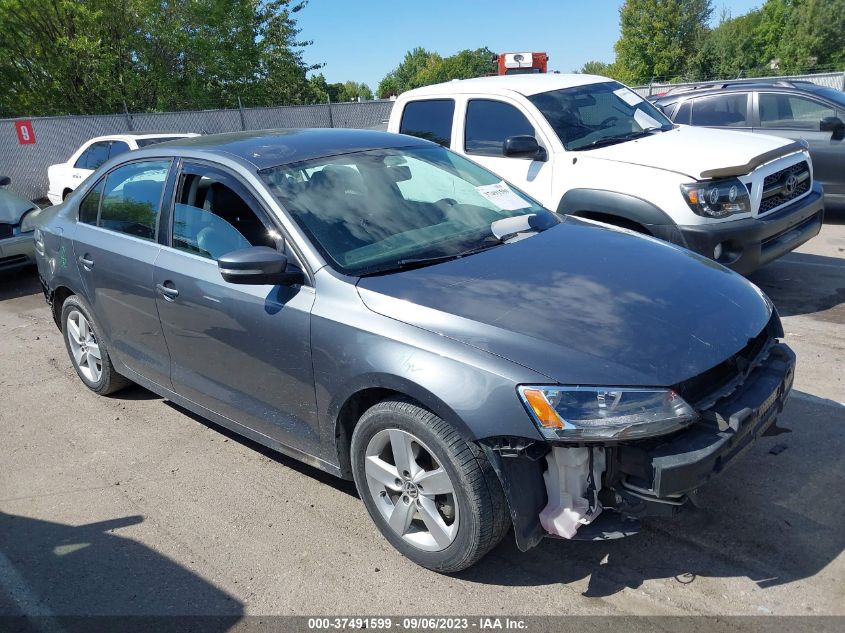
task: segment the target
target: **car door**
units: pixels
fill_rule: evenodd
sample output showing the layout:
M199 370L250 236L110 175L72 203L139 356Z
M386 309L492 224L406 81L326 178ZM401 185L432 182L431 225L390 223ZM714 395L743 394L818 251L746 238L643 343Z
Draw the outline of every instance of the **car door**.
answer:
M309 284L291 286L239 285L223 281L215 259L226 253L251 246L281 247L281 234L247 186L230 172L209 164L185 162L177 179L176 194L170 211L172 232L157 262L154 275L159 314L171 357L171 377L174 390L180 395L220 415L305 452L315 454L319 441L310 341L310 312L316 295ZM287 254L294 262L297 256L288 248Z
M814 178L823 185L827 194L845 195L845 141L833 138L832 132L820 130L820 120L826 117L838 117L845 120L845 113L819 100L802 95L779 92L761 92L757 96L759 124L754 131L758 133L775 135L791 139L807 141L813 164Z
M456 150L509 181L530 195L541 201L549 200L552 189L552 161L503 156L503 146L506 139L512 136L534 136L542 147L549 148L548 143L525 112L514 103L509 103L497 98L468 98L465 106L463 132Z
M80 204L77 227L73 234L73 250L88 302L116 360L134 372L162 386L170 387L170 359L158 316L153 280L153 265L161 249L157 241L157 224L171 164L171 159L155 159L127 163L112 170L87 191Z
M696 126L702 126L726 129L752 131L752 122L749 116L751 97L751 93L739 92L732 92L722 94L699 97L688 101L691 107L689 124ZM679 121L676 117L675 121L679 123L686 123L686 121Z

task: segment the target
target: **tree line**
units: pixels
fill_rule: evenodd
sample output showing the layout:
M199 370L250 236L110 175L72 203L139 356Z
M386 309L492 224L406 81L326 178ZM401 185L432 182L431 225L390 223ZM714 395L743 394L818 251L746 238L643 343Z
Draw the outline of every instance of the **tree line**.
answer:
M615 46L616 59L611 63L592 61L585 64L579 72L607 75L629 84L640 84L655 80L675 81L787 74L845 68L845 0L767 0L758 8L736 18L723 10L716 27L709 26L713 13L712 0L627 0L620 9L620 37Z
M342 101L373 97L369 87L355 82L328 84L322 74L307 75L323 65L305 63L303 53L312 42L300 41L296 18L307 2L303 0L79 0L0 0L0 116L115 113L126 110L135 112L252 106Z

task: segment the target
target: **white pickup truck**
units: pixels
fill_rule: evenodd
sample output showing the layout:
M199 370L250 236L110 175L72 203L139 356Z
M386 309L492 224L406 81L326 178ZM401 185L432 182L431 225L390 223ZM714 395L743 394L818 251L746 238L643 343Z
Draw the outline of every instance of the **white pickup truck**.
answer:
M539 74L488 77L442 83L405 92L396 100L387 130L421 137L440 143L493 171L552 210L625 227L683 246L746 275L818 234L824 215L821 185L814 182L811 160L804 144L770 136L676 125L648 102L623 85L606 77L578 74Z

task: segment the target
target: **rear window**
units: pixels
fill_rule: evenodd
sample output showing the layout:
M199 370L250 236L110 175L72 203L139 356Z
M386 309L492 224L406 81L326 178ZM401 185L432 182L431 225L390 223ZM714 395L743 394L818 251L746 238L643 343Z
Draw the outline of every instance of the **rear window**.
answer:
M160 143L176 140L183 138L179 136L169 136L167 137L160 137L150 138L136 139L137 144L139 148L141 148Z
M446 147L450 145L455 104L452 99L440 99L408 102L405 107L400 126L400 133L414 136L435 142Z

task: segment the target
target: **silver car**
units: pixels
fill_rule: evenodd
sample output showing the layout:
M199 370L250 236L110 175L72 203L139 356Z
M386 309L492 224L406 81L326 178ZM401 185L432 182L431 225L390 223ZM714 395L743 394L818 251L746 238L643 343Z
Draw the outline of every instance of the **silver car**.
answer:
M35 264L33 234L36 219L41 211L37 205L18 196L6 189L11 182L8 177L0 177L0 271L14 270Z

